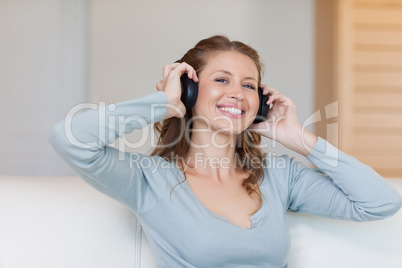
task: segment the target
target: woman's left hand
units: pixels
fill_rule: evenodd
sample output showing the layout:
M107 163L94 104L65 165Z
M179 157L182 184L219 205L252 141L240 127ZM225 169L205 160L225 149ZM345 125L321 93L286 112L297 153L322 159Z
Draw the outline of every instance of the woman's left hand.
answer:
M318 139L314 134L303 128L298 119L295 103L291 99L284 95L279 93L277 90L267 85L261 85L264 95L269 94L269 98L267 105L273 105L269 111L267 120L256 124L252 124L249 129L259 134L268 138L279 142L288 148L302 154L302 155L307 156L314 146Z

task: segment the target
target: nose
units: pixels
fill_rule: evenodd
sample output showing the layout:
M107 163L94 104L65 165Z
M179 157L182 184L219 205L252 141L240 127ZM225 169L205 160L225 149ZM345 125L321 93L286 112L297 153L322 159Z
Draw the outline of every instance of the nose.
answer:
M230 98L233 98L238 100L239 101L245 100L244 99L244 95L242 86L241 85L239 86L233 86L230 91Z

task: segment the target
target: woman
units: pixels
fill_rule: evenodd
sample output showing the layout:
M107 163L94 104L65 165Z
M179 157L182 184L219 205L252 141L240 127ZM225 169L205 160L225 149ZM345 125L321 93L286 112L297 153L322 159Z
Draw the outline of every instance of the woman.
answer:
M158 92L141 98L117 104L113 109L105 109L105 120L100 120L96 110L73 116L71 131L61 122L52 129L50 141L61 156L83 179L96 188L123 203L137 215L152 247L159 267L287 267L286 258L289 248L289 235L283 217L288 210L333 218L359 221L378 220L393 215L401 206L401 197L386 181L369 167L339 151L324 140L302 128L298 120L294 102L267 85L261 85L261 63L255 50L240 42L231 42L223 36L214 36L200 41L195 47L187 52L179 62L165 66L163 70L163 78L157 85ZM108 146L117 138L143 126L154 122L160 137L152 156L124 153ZM286 156L267 159L258 147L261 135L279 142L288 148L307 157L318 169L307 168ZM180 77L185 74L199 84L198 98L194 107L187 110L181 100ZM252 124L257 113L259 101L258 90L259 85L269 98L266 105L272 105L267 120L256 124ZM126 125L117 127L115 123L123 120ZM80 142L71 143L72 138Z

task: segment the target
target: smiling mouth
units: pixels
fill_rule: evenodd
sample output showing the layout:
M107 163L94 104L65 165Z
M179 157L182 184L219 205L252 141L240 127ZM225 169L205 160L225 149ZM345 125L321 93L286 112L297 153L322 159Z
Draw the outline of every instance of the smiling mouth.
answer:
M234 115L240 115L245 113L245 112L237 108L231 107L219 107L217 108L223 111L227 112Z

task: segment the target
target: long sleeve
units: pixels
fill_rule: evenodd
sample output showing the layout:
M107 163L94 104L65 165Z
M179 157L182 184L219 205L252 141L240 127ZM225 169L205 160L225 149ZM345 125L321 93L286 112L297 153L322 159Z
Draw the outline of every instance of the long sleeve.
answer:
M382 219L393 215L401 208L401 197L397 191L383 178L370 167L360 162L355 158L348 155L337 149L323 139L319 138L318 142L313 150L307 158L319 168L315 169L307 168L291 160L289 191L288 207L290 211L305 213L339 219L359 221L364 221Z
M158 161L158 157L151 157L139 154L132 154L120 151L108 145L126 133L130 133L135 129L141 129L152 123L165 119L167 98L163 92L157 92L141 98L107 106L100 107L93 105L94 109L80 113L73 113L57 124L51 129L49 141L57 152L77 174L93 187L115 199L130 206L136 211L142 206L154 204L156 196L155 187L150 187L150 183L140 162L146 160L150 163ZM159 182L161 189L164 187L163 182Z

